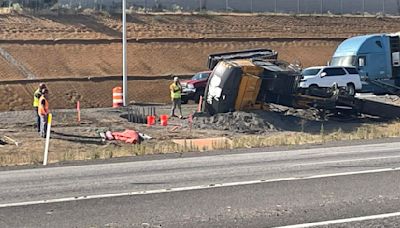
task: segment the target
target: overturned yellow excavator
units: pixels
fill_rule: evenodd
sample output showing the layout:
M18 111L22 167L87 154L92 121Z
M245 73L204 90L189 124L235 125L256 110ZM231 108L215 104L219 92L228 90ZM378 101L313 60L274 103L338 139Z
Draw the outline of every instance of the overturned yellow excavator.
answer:
M210 76L204 93L203 112L213 115L217 113L221 113L234 111L260 108L264 103L272 103L297 108L314 108L330 112L345 113L362 113L387 118L396 118L400 117L400 107L384 103L368 100L361 99L346 95L338 87L326 88L323 92L307 94L306 95L299 92L298 85L302 77L301 70L298 66L289 64L278 60L278 52L268 49L254 49L254 50L220 53L210 55L208 61L208 68L213 71Z

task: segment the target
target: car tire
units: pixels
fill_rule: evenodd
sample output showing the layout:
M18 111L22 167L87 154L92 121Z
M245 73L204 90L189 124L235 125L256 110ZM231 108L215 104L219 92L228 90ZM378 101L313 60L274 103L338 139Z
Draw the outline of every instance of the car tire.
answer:
M347 87L346 89L347 95L351 96L355 96L356 93L354 84L350 83L346 85L348 86Z
M318 89L319 89L318 85L314 84L310 85L308 88L307 95L315 95Z

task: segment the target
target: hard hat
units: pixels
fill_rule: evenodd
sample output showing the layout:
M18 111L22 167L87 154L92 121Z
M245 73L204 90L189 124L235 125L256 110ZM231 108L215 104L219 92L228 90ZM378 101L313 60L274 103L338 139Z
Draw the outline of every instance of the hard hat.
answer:
M44 89L42 88L46 88L46 85L44 83L40 83L39 86L39 88Z
M175 82L179 80L179 78L178 77L174 77L174 80Z

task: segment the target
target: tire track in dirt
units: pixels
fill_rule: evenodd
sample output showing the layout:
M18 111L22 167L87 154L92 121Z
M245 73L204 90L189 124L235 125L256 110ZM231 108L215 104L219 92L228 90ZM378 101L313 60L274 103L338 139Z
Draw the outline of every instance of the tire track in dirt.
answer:
M0 48L0 56L2 56L8 63L10 65L14 67L23 75L28 79L34 79L37 77L20 62L16 59L8 52L2 48Z

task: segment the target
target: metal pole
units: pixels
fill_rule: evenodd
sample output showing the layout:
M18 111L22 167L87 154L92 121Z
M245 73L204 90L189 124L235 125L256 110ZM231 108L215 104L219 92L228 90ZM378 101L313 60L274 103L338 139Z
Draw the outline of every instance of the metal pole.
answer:
M343 0L340 0L340 10L342 16L344 12L343 11Z
M300 12L300 0L297 0L297 14L301 13Z
M362 13L364 16L365 12L365 0L363 0L362 3Z
M251 5L251 13L253 13L253 0L251 0L250 5L251 3L250 7Z
M383 15L385 15L385 0L383 0L382 6L383 5L382 7L383 9Z
M201 12L202 8L202 2L203 1L199 0L199 12Z
M321 5L320 13L323 14L323 0L321 0L321 4L320 7Z
M277 12L277 0L275 0L274 11L276 14Z
M127 104L127 49L126 30L126 0L122 0L122 17L123 29L122 33L123 37L122 36L123 42L123 106L126 106Z
M228 0L225 1L226 5L226 11L228 11Z

